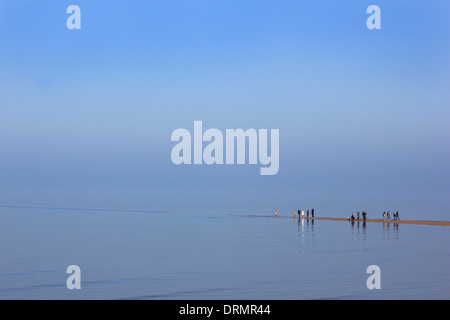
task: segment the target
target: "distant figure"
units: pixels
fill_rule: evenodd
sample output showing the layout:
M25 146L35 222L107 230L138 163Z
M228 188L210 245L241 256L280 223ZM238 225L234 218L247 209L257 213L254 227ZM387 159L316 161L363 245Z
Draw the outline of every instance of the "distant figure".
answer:
M390 212L389 209L386 215L387 215L387 220L390 220Z
M293 211L293 215L295 219L296 216L296 211Z
M314 208L312 208L311 213L312 218L314 218Z
M357 215L357 220L360 220L360 213L358 210Z
M301 210L299 208L298 211L298 215L300 219L301 214Z
M364 211L362 213L364 223L366 221L366 217L367 213L368 212Z
M306 213L306 216L308 219L309 215L309 208Z
M399 220L400 220L398 215L398 211L393 213L394 221Z
M386 212L383 212L383 220L385 220L386 216Z
M355 215L353 211L352 213L351 220L354 221L355 219Z
M278 213L277 214L277 209L275 212L276 217Z
M304 210L301 210L301 213L302 219L305 214Z

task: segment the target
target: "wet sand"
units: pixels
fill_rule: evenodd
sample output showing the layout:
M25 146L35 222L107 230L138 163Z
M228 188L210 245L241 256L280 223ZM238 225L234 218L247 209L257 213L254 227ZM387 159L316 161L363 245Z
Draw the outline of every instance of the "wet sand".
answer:
M396 223L411 224L432 225L446 226L450 226L450 221L432 221L410 220L395 220L371 219L366 219L366 222L390 223ZM302 218L305 219L323 220L344 221L348 221L348 219L346 218L340 218L320 217L317 217L313 218ZM353 220L356 222L363 222L362 218L361 220Z

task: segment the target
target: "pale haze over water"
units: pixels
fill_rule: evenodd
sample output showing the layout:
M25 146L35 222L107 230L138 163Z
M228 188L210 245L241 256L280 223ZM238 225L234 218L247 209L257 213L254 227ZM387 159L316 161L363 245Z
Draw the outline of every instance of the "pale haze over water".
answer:
M402 299L449 299L449 227L324 221L299 222L291 217L294 210L315 208L316 217L344 218L365 210L369 219L381 219L383 211L398 212L402 220L450 220L450 44L450 0L380 0L380 29L367 28L369 2L360 1L239 0L95 1L78 0L80 29L67 28L69 4L62 1L14 1L0 1L0 298L175 299L209 298L240 299ZM260 176L261 162L241 164L174 164L170 155L175 146L171 133L181 128L192 134L195 121L201 121L204 131L213 128L224 134L228 129L276 130L279 134L279 170L272 176ZM68 265L79 265L82 272L82 290L68 290L65 285ZM381 269L381 290L367 290L366 267L377 264Z

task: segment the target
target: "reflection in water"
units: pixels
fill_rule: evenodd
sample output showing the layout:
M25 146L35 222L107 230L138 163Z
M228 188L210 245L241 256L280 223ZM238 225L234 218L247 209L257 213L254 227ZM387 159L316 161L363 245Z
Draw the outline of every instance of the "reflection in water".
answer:
M382 224L383 230L383 234L388 235L391 233L391 228L393 232L393 233L398 235L399 227L399 223L391 222L383 222ZM366 222L361 222L357 220L353 220L355 221L349 221L349 225L351 226L352 230L355 230L355 226L359 233L360 226L361 227L362 225L363 234L365 235L367 230L366 229Z
M394 234L398 236L399 227L399 223L383 222L383 233L386 237L387 236L391 233L391 227L392 229ZM397 236L396 238L398 238Z
M305 244L305 240L309 240L310 241L314 235L314 220L312 219L305 219L299 218L298 221L298 226L300 233L302 248L304 248L303 245ZM306 251L302 251L303 255Z
M306 226L306 232L312 231L313 233L314 229L314 219L298 219L299 232L300 230L302 233L305 232L305 224ZM311 231L310 228L310 223L311 225Z
M352 231L352 235L355 231L355 225L356 227L356 232L358 236L359 237L362 228L362 231L363 239L366 240L367 230L367 225L365 221L355 220L352 221L349 221Z
M362 228L365 235L366 232L366 223L364 220L362 223ZM355 221L351 221L351 226L353 230L355 227ZM357 219L356 224L356 225L359 230L360 226L360 221L358 220Z

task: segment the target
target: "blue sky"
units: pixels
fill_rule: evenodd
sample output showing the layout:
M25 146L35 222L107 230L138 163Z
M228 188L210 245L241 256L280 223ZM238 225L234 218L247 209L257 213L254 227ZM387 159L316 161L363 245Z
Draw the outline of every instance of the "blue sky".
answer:
M0 1L0 178L1 204L146 209L272 212L276 209L287 214L298 208L314 208L328 216L341 216L358 210L376 214L385 210L398 210L415 218L449 219L450 105L450 29L448 1L233 1L134 1L130 3L105 1ZM259 176L259 165L231 166L174 166L170 160L171 132L179 127L193 130L193 120L202 120L204 128L280 128L280 171L275 177ZM380 5L382 30L368 30L366 8L372 4ZM66 9L71 3L81 7L81 30L68 30Z

